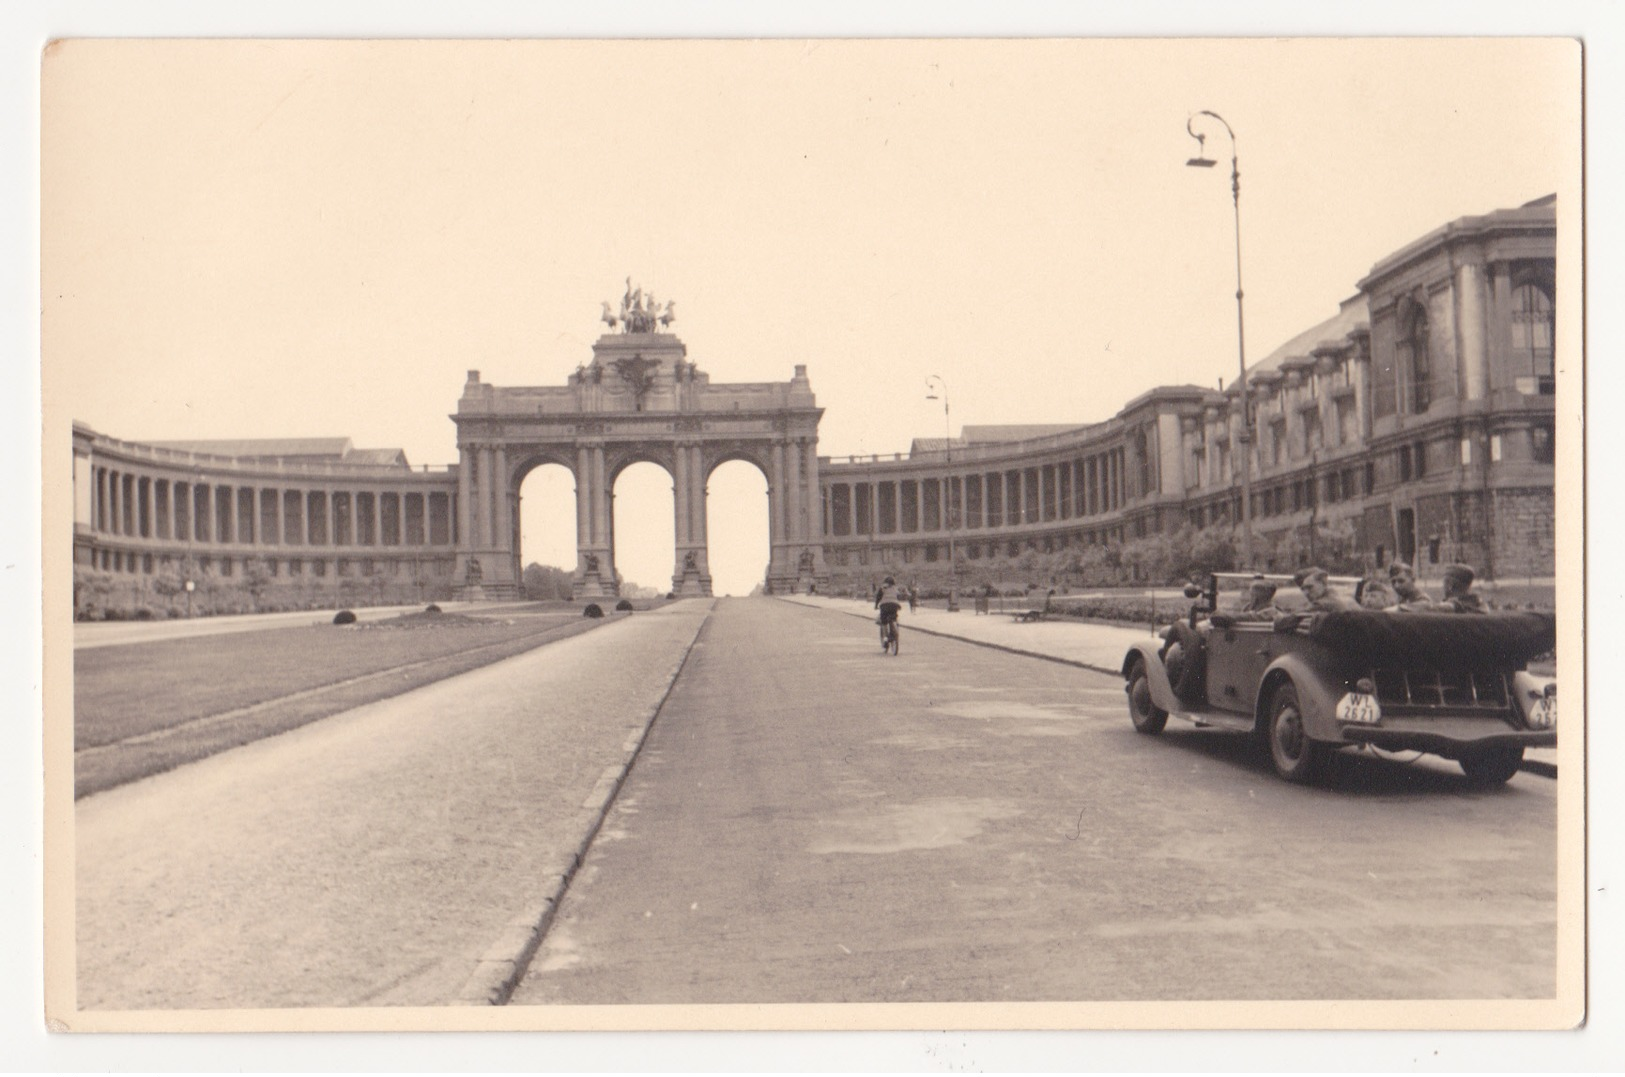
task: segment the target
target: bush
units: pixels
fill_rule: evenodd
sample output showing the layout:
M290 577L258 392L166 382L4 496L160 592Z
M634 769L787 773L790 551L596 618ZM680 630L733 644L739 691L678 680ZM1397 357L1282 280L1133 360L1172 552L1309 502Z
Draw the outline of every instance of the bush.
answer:
M604 616L603 612L600 606L595 603L590 603L583 609L583 616L590 618L600 618Z
M443 612L441 608L436 603L431 603L426 607L424 612L427 614L439 614Z
M337 612L333 619L333 624L338 625L342 625L355 623L357 619L356 615L352 610L345 609Z
M615 606L615 610L619 612L631 612L634 608L631 602L627 599L622 598Z

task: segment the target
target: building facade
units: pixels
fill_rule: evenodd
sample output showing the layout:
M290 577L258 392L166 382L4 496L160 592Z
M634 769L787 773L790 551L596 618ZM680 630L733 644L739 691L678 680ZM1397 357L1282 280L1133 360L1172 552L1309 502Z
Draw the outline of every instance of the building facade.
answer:
M817 455L818 407L802 366L788 383L712 386L665 324L629 296L590 359L561 387L497 388L471 372L456 412L459 464L413 471L399 450L357 450L345 438L137 444L74 425L74 564L135 582L184 567L223 581L251 572L272 586L365 580L394 598L518 593L518 485L533 466L558 462L577 475L577 594L613 594L613 540L609 498L618 469L648 459L673 474L677 520L673 591L709 594L704 502L706 478L723 461L748 459L769 481L770 591L802 590L911 565L974 565L1041 551L1125 543L1183 528L1233 527L1241 519L1237 456L1242 411L1239 388L1161 387L1139 396L1105 422L1075 426L967 426L953 439L917 439L906 455L832 458ZM1368 566L1404 559L1427 578L1452 560L1473 563L1486 578L1552 577L1555 567L1555 198L1454 221L1378 262L1338 312L1250 366L1252 524L1275 560L1313 555L1320 535L1340 535Z
M1554 412L1555 198L1523 206L1454 221L1377 263L1332 318L1306 331L1248 368L1254 432L1250 448L1253 531L1296 560L1314 554L1318 536L1341 535L1369 566L1404 559L1427 576L1460 559L1489 577L1550 577L1554 571ZM1233 527L1241 521L1237 450L1242 411L1238 388L1221 391L1190 386L1158 388L1130 402L1106 422L1072 428L966 427L957 439L918 439L909 453L822 461L826 558L838 576L946 561L951 543L960 566L1037 551L1120 543L1181 528Z

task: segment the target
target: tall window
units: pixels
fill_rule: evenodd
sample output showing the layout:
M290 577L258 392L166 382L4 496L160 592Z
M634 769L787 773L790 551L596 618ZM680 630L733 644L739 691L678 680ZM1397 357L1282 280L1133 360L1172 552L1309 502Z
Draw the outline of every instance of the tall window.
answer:
M1520 284L1512 293L1511 335L1514 358L1514 375L1524 393L1550 392L1549 382L1543 385L1540 379L1550 379L1553 375L1553 353L1555 334L1554 307L1550 295L1535 282Z
M1412 387L1411 410L1416 413L1424 413L1431 403L1431 375L1428 333L1428 323L1425 308L1418 305L1414 308L1414 312L1407 328L1406 339L1410 352L1410 378Z

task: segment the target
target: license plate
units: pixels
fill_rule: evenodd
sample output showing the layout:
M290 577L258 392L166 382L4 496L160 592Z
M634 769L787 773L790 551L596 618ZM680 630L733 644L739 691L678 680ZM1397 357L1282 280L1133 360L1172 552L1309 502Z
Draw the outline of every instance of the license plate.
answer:
M1350 693L1343 696L1337 704L1335 713L1338 720L1364 724L1376 724L1382 715L1375 696L1362 693Z
M1530 710L1530 724L1537 727L1546 728L1555 727L1557 718L1555 697L1543 696L1534 701Z

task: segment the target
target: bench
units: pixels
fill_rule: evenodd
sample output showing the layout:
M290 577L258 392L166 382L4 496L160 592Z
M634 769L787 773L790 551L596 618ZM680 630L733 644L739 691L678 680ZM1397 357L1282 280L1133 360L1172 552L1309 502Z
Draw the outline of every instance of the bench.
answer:
M1046 615L1044 610L1038 609L1031 609L1029 610L1016 612L1012 614L1013 620L1018 623L1026 623L1035 622L1043 620Z

